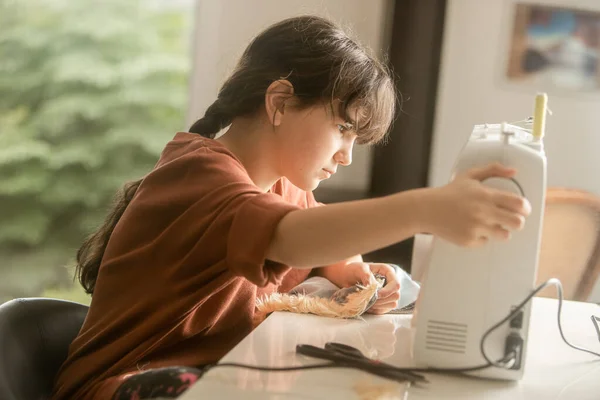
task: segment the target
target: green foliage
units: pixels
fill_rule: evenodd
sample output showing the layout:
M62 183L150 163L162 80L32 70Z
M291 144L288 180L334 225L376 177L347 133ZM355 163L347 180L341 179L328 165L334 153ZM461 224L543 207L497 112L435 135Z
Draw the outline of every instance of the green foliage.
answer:
M152 168L165 144L183 125L186 106L189 65L188 43L190 16L181 10L156 7L156 2L97 0L0 0L0 250L11 254L52 247L61 247L71 252L102 219L114 193L127 180L140 178Z

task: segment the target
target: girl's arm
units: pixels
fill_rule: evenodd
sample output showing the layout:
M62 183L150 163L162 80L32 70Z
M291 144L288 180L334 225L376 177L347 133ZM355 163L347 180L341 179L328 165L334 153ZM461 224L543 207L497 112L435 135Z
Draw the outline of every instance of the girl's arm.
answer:
M299 268L311 268L317 265L326 265L335 264L359 254L367 253L403 240L421 231L419 214L421 213L420 201L429 189L420 189L380 198L333 204L323 207L312 208L290 212L279 223L267 254L266 258Z
M461 246L472 246L484 244L489 238L509 239L511 230L522 229L526 216L531 212L531 206L525 199L514 194L484 186L480 181L493 177L511 178L517 171L496 164L475 169L455 178L449 185L438 188L415 189L384 197L329 205L290 212L279 222L267 253L268 259L299 268L311 268L315 266L332 264L356 255L370 252L404 240L421 232L428 232Z
M318 276L323 277L335 284L339 287L346 287L353 284L357 283L356 281L352 282L346 282L348 281L347 277L348 273L346 266L353 263L362 263L363 259L361 255L357 255L342 261L313 269L312 276Z

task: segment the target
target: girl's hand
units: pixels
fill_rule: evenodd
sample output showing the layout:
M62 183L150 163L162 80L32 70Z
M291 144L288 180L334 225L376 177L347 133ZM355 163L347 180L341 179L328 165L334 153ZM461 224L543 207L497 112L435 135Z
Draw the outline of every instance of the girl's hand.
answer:
M378 298L375 303L367 312L373 314L384 314L396 308L400 297L400 284L396 277L393 267L387 264L381 263L374 263L356 262L345 265L345 278L344 287L348 287L358 283L368 285L373 274L379 274L385 276L387 284L378 291Z
M384 314L396 308L400 299L400 290L401 288L400 283L396 276L394 268L388 264L380 263L369 263L370 273L384 275L386 279L386 285L378 291L378 298L374 305L366 313L377 314Z
M450 183L444 187L433 189L428 198L424 199L422 211L424 218L426 231L458 245L471 247L484 244L491 238L506 240L510 238L510 231L523 229L526 217L531 213L531 204L525 199L515 194L484 186L481 181L493 177L510 178L514 176L516 171L498 164L492 164L486 167L469 170L464 175L458 176Z

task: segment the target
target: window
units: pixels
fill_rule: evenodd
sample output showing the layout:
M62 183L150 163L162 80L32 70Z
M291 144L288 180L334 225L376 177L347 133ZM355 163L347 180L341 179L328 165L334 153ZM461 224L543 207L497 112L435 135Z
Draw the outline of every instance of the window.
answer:
M188 99L188 80L191 69L190 42L192 36L193 0L146 0L142 1L102 0L0 0L0 302L19 297L44 296L63 298L88 303L89 298L74 280L74 256L83 239L104 219L114 193L128 180L140 178L152 168L166 142L184 126Z

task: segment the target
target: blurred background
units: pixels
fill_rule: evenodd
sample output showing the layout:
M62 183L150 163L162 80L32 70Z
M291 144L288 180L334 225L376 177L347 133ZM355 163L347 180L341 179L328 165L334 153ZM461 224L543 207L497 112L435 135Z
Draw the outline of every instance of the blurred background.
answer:
M104 217L115 191L127 180L141 177L153 166L165 143L176 131L184 128L189 96L189 85L192 61L190 52L194 17L194 1L153 0L135 1L93 0L0 0L0 301L27 296L53 296L87 302L88 298L73 282L73 261L76 250L84 238Z
M560 192L555 221L546 224L543 260L550 270L573 281L571 298L600 296L597 280L599 265L598 221L600 186L598 174L600 83L600 5L597 0L542 0L523 3L513 0L203 0L0 0L0 302L19 297L48 296L90 302L73 278L75 252L83 240L104 217L114 192L127 180L140 178L153 167L162 149L177 131L184 130L215 100L217 91L253 35L280 19L306 13L322 15L336 21L393 68L403 104L386 145L356 148L353 163L315 191L318 199L327 203L385 195L418 187L443 185L449 179L451 166L475 124L522 120L532 114L535 93L547 91L552 115L547 122L548 185ZM369 260L395 262L410 271L412 239L365 256Z

